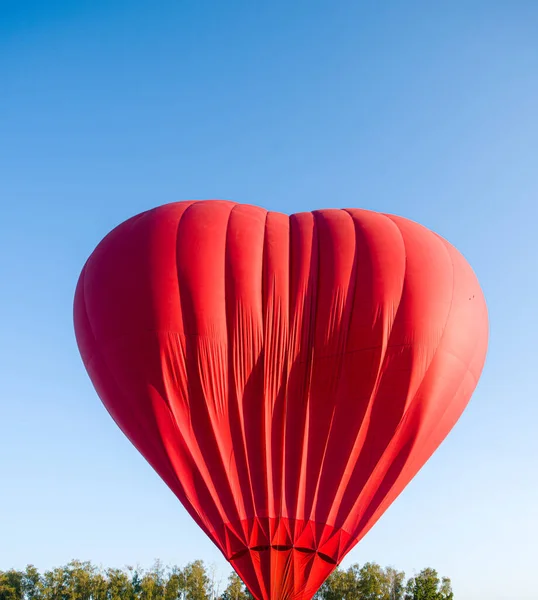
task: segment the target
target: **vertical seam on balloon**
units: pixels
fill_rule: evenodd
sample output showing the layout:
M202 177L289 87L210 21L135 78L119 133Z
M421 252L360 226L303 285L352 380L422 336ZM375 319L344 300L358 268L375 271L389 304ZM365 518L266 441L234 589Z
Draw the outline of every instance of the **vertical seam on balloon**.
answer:
M309 284L308 288L311 292L309 312L307 325L307 329L308 336L306 345L308 354L306 359L305 378L303 388L304 397L306 404L304 415L303 434L299 475L296 488L296 510L300 508L298 504L299 496L299 491L301 487L307 487L307 479L308 449L310 434L311 387L314 357L314 346L317 323L317 316L319 289L320 251L319 232L319 228L316 217L316 211L312 212L313 222L312 234L313 238L311 248L312 255L315 251L315 265L313 265L313 256L310 257L310 268L309 279L313 276L316 278L314 284ZM303 507L303 518L307 520L307 516L304 512L304 505Z
M189 443L184 445L188 448L193 465L197 466L198 474L206 489L207 493L211 500L216 513L219 515L222 522L227 522L227 514L217 494L211 471L211 470L196 439L197 452L204 467L203 472L199 467ZM176 275L178 278L178 283L177 288L179 297L178 299L182 309L183 318L185 318L185 303L181 293L181 286L179 280L179 266L177 263L177 250L180 225L181 221L185 218L188 213L201 203L194 202L185 209L177 223L176 238ZM220 448L211 420L208 418L210 427L212 428L212 434L223 468L225 467L225 458L222 454ZM193 336L185 329L185 338L187 343L188 338ZM198 384L202 387L198 372L195 378ZM189 408L189 416L192 425L191 411ZM237 503L234 507L237 514ZM229 493L233 496L231 488ZM189 396L190 394L190 385L189 387Z
M343 338L339 345L343 352L337 353L340 358L337 365L336 374L332 391L333 396L337 394L346 355L345 351L347 344L349 329L353 312L354 302L356 289L357 261L357 236L355 224L351 214L347 211L341 211L349 217L354 233L354 255L343 312L343 319L347 318L347 322L342 322L339 329L343 330ZM334 421L337 410L337 401L334 402L329 426L327 433L316 484L314 492L314 497L310 512L310 521L317 513L317 507L320 484L324 474L328 449L331 442L331 436L333 429Z
M199 467L189 444L185 442L185 447L188 451L193 465L197 466L198 475L206 488L207 492L213 503L216 512L220 515L223 521L225 513L224 508L215 497L211 490L214 484L210 475L210 485ZM202 203L192 202L186 208L178 220L176 225L175 262L175 268L177 283L178 302L182 309L182 313L184 316L184 302L181 293L181 287L179 279L179 267L177 259L177 252L179 231L181 222L190 211L197 205ZM189 419L192 425L191 409L190 404L190 389L191 385L187 385L187 391L189 398ZM198 446L199 453L202 459L205 470L209 473L209 469L202 452ZM192 334L186 330L184 332L187 345L187 340ZM179 434L180 429L174 417L173 421ZM192 502L188 501L195 511L197 510ZM211 529L215 528L211 522Z
M273 322L271 341L272 341L271 352L273 352L272 360L274 365L276 365L276 373L277 379L274 383L276 384L274 391L275 397L271 397L271 401L277 398L280 392L279 391L286 383L286 374L284 370L286 367L286 359L285 355L280 356L280 363L275 363L279 356L279 352L274 353L278 346L285 347L288 341L287 337L282 340L282 317L281 313L278 322ZM274 531L279 532L282 520L282 496L284 488L282 486L284 449L283 444L285 438L281 437L280 444L281 451L280 464L281 471L280 494L277 510L275 510L275 500L274 495L275 483L273 479L273 469L267 469L268 480L271 477L271 490L273 491L272 510L271 514L275 517L274 522ZM274 407L272 407L271 414L271 425L269 428L269 439L265 446L270 448L270 453L267 455L272 467L273 463L272 439ZM275 569L271 569L269 593L273 593L276 585L277 574ZM272 294L273 320L276 315L276 302L277 298L275 285L272 285ZM285 413L280 427L282 437L285 433ZM275 347L277 333L282 342ZM271 534L271 518L268 522L269 534ZM287 267L289 272L289 258L287 257ZM267 236L267 218L266 223L265 233Z
M253 490L248 453L244 423L243 405L239 401L237 390L235 383L235 370L233 358L233 346L232 331L228 323L229 305L229 300L226 288L228 279L227 275L228 263L228 238L230 234L230 224L233 212L241 205L235 204L230 211L226 227L225 237L225 291L226 315L228 350L228 377L230 380L228 383L228 403L230 400L230 392L233 386L234 391L233 394L236 404L236 408L239 416L243 454L248 481L243 485L247 485L247 492L245 496L250 496L251 504L255 512L256 505ZM243 531L244 537L250 537L250 532ZM238 478L239 485L241 486L243 491L242 478ZM248 527L248 518L243 527ZM253 514L254 519L256 514Z
M279 524L283 517L283 510L285 502L285 447L287 424L288 391L289 369L290 335L290 310L291 260L291 219L286 215L285 225L287 229L288 246L286 259L287 279L287 285L286 292L287 296L283 299L285 303L285 313L281 317L284 321L285 327L281 333L281 341L282 345L281 354L281 372L279 385L280 389L277 394L281 391L283 395L282 401L283 405L282 410L282 421L279 444L281 454L280 457L280 493L277 516ZM288 535L291 535L289 531L289 520L287 524Z
M407 271L407 255L404 241L401 232L395 223L386 216L379 213L375 213L375 217L390 223L390 227L397 231L400 237L404 254L404 271L402 285L397 307L390 328L387 333L383 327L382 351L379 360L378 370L361 424L357 432L357 439L362 436L362 441L360 447L357 452L357 459L352 471L347 479L346 486L341 497L343 501L350 483L353 479L356 466L364 449L365 444L368 437L371 421L371 415L372 411L383 375L388 348L390 347L390 340L400 307L403 296ZM340 528L346 527L346 520L351 512L347 515L342 516L340 507L335 511L334 522ZM356 500L352 506L355 506L359 500L367 484L369 478L367 478L362 487Z
M262 260L261 271L261 284L262 328L262 334L263 336L261 348L262 355L261 365L262 369L261 380L261 390L263 406L263 428L265 459L266 483L266 495L265 502L267 509L268 515L271 515L270 504L274 512L274 502L273 491L274 487L272 479L272 439L271 435L272 427L271 419L268 422L268 399L266 395L265 383L266 379L266 363L269 352L267 345L268 340L266 336L268 299L266 298L268 291L266 283L267 259L267 231L269 211L266 211L263 232Z
M429 372L441 345L450 318L454 298L455 280L455 271L453 258L445 244L442 244L450 260L452 268L452 280L451 299L441 334L438 344L428 365L423 374L419 384L407 408L401 417L389 443L379 458L370 475L364 487L372 477L378 467L382 462L388 448L392 446L397 438L408 414L415 405L416 401L423 383ZM363 515L367 512L369 508L376 499L377 492L375 492L370 501L364 508ZM403 469L403 466L394 480L396 482ZM383 476L383 481L391 467L389 466ZM378 512L375 508L369 520ZM416 442L416 438L411 442L413 449ZM364 517L359 520L359 524L362 522ZM411 449L408 456L411 457ZM383 498L379 504L382 505Z
M292 226L291 217L287 215L288 233L288 282L287 291L288 295L287 302L287 309L288 313L287 318L288 325L287 332L287 336L284 342L286 355L283 361L283 368L285 368L285 373L283 373L283 385L284 387L282 437L281 472L280 492L279 515L279 522L282 517L286 499L286 445L288 422L288 403L289 375L290 371L289 366L290 349L292 329L291 301L292 279L293 281L292 270L292 249L293 245L292 234Z
M177 291L179 305L183 306L181 295L181 288L178 276L179 275L177 257L177 238L181 221L187 212L196 204L202 204L202 202L196 202L190 201L185 210L180 216L176 224L176 241L175 264L175 269L177 280ZM182 433L175 414L169 406L172 418L172 422L176 430L179 439L183 440L185 450L188 454L193 465L198 464L193 455L190 445L186 441ZM211 499L218 514L222 515L224 511L224 507L219 505L215 500L207 480L198 467L198 473L201 480L207 489L207 493ZM188 501L191 509L199 513L199 511L190 499ZM213 538L216 544L218 539L220 545L219 535L214 535ZM210 523L211 527L207 526L212 532L215 529L214 524ZM187 344L188 332L184 332L185 343ZM209 471L208 467L203 458L204 467ZM223 462L223 458L219 447L219 454ZM213 482L210 477L210 484L214 486ZM187 384L187 394L189 394L189 387ZM198 447L199 454L202 455L200 448ZM180 338L177 334L175 338Z
M401 306L406 287L408 262L407 250L403 235L397 223L391 219L389 215L381 214L379 216L387 219L394 224L402 241L402 246L404 253L404 272L402 286L394 318L387 336L387 340L384 346L385 350L383 355L380 359L378 371L367 408L368 419L366 421L366 413L363 423L366 428L360 452L358 456L363 452L370 433L372 410L375 404L378 391L384 376L387 352L391 346L390 342ZM363 484L359 493L355 501L348 512L348 517L353 514L355 506L359 504L366 488L379 461L383 457L383 453L371 470ZM347 527L346 516L341 523L343 527ZM339 522L339 511L334 522ZM354 471L359 463L359 457L355 466ZM353 477L353 472L349 480L350 482ZM360 429L362 430L362 424Z
M360 257L358 257L359 245L359 228L353 215L348 208L344 211L349 215L352 220L355 236L354 281L353 296L349 326L355 310L355 304L357 288L359 284L357 279L358 275L357 275ZM335 499L339 497L342 498L351 478L351 473L348 478L342 477L340 480L335 493ZM350 456L343 472L345 475L349 461L355 449L356 441L352 446ZM336 506L334 504L329 510L328 516L338 513L337 509L335 513ZM363 418L357 430L357 436L359 435L363 421L368 411L365 411ZM347 335L346 337L346 348L347 346ZM347 482L343 485L344 480Z
M230 234L230 224L232 213L236 210L239 205L235 203L229 212L226 225L225 238L224 265L225 307L225 315L227 346L227 357L228 361L227 372L228 383L227 387L228 391L228 408L230 403L230 392L233 386L233 395L237 404L236 408L239 414L239 403L237 392L235 385L235 377L230 376L231 373L235 373L233 357L233 349L232 336L233 330L228 320L228 313L230 306L228 294L226 289L228 280L227 272L228 266L228 238ZM252 489L252 485L246 445L246 440L243 426L241 426L241 430L243 446L243 456L248 475L250 495L252 507L255 508L255 504ZM236 499L236 508L237 502L241 498L242 510L246 517L247 515L246 507L241 493ZM232 456L230 456L230 464L233 456L236 465L237 472L237 456L232 437ZM250 534L246 535L241 520L239 526L248 546ZM245 422L241 413L239 417L241 425ZM238 475L238 482L242 490L241 479Z

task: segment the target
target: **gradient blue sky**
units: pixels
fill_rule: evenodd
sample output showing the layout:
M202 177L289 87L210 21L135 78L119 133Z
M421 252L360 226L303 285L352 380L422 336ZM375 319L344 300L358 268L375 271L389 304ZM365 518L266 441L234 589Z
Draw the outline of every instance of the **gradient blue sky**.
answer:
M538 537L538 420L536 284L538 265L538 3L531 1L370 2L360 1L98 1L0 1L0 13L0 570L32 563L42 569L60 565L75 557L109 565L151 564L154 558L181 564L198 557L215 564L223 579L229 571L224 560L106 414L81 365L72 330L72 296L81 266L100 239L119 222L151 206L182 199L223 197L288 212L324 207L356 206L400 214L421 222L447 238L465 254L481 281L490 309L491 337L487 366L469 408L444 444L344 564L373 560L412 572L431 565L452 578L457 600L536 600L536 541Z

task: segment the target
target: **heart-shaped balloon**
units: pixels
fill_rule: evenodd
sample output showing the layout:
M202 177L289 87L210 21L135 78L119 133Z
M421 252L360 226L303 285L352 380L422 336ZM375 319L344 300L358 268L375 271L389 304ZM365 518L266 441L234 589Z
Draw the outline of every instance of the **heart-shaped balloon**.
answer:
M225 200L172 203L143 213L118 226L97 247L82 270L75 297L75 329L82 358L99 395L114 420L172 490L198 524L215 543L258 599L309 599L344 556L362 538L433 453L457 421L475 389L485 359L488 333L487 309L475 275L460 253L442 238L418 224L399 217L357 209L313 211L289 216Z

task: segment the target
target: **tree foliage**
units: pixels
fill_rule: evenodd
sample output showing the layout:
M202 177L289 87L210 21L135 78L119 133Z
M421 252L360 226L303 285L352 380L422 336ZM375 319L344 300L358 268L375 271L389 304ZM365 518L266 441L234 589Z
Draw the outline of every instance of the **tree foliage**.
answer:
M235 572L232 572L228 579L228 585L225 590L221 597L221 600L252 600L253 597L240 578Z
M421 571L418 575L408 580L405 593L404 600L454 600L450 579L444 577L440 579L435 569L427 568Z
M223 591L219 593L219 587L211 570L200 560L192 562L183 567L165 567L158 561L148 570L135 567L101 569L89 562L74 560L66 565L41 573L32 565L28 565L24 571L10 570L0 571L0 600L253 600L252 595L235 572L231 573ZM315 595L315 600L454 600L450 579L440 577L435 569L427 568L405 582L405 574L391 567L383 568L375 563L366 563L361 567L355 564L346 569L336 568Z
M332 573L317 592L315 600L453 600L453 596L450 579L446 577L440 580L435 569L425 569L416 576L405 582L405 573L397 570L392 567L383 568L376 563L368 562L361 567L355 564L345 570L338 568Z

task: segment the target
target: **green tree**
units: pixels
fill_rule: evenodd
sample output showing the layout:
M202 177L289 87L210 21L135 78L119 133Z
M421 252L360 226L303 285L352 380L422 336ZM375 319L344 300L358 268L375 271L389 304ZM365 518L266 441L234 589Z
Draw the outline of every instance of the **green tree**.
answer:
M0 600L23 600L23 581L24 573L14 570L10 570L5 572L0 572Z
M20 600L21 596L17 596L15 588L11 587L4 573L0 573L0 600Z
M62 566L45 572L43 578L43 600L69 600L69 592L68 587L66 584L66 579L65 570Z
M388 582L385 571L376 563L366 563L360 570L358 576L358 581L357 586L359 594L359 598L362 600L386 600L386 593L388 589Z
M385 570L386 588L383 595L384 600L403 600L405 588L405 573L402 571L398 571L392 567L387 567Z
M337 567L329 576L322 585L316 594L316 600L362 600L360 595L359 584L359 565L355 564L344 570Z
M132 581L124 570L116 569L111 569L106 570L107 590L107 600L133 600L134 596L134 593Z
M100 572L94 572L93 576L91 580L90 588L91 592L90 596L90 600L108 600L108 581L106 577Z
M442 577L439 593L440 595L440 600L454 600L454 595L452 589L451 580L447 577Z
M210 586L211 582L209 578L203 561L198 560L188 564L183 571L185 600L209 600L211 591Z
M140 599L141 587L142 578L141 575L141 571L138 567L134 569L133 567L128 567L128 570L131 574L131 582L133 593L133 599Z
M241 579L235 572L232 572L228 579L228 584L226 588L221 597L221 600L250 600L253 598L252 596Z
M88 562L83 562L76 560L72 560L63 570L64 582L66 598L69 600L97 600L94 596L94 580L96 573L96 569Z
M41 576L38 570L32 565L28 565L24 573L23 580L23 589L25 600L41 600L42 596L42 589L43 585Z
M177 567L172 567L169 574L168 578L165 584L165 592L164 594L165 600L181 600L185 587L185 580L183 572Z
M453 596L450 579L446 578L440 580L437 571L431 568L425 568L418 575L408 580L406 587L405 600L452 600Z
M164 571L160 562L157 560L152 570L146 571L141 578L140 587L140 594L139 596L140 600L164 600L165 583L164 580Z

